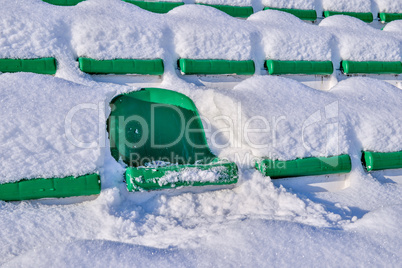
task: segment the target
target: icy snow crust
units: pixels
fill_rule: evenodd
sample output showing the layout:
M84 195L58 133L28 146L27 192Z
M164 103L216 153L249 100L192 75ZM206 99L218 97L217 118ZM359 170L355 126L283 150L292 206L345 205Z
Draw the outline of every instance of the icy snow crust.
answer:
M105 266L187 266L322 266L335 264L341 266L398 266L401 262L402 234L402 186L386 176L386 172L365 173L360 162L361 150L390 151L402 150L401 90L379 80L367 78L350 78L339 83L328 92L316 91L293 80L281 77L256 75L244 81L231 90L198 87L179 78L174 70L176 51L196 57L215 55L215 51L203 50L202 45L214 50L221 40L214 35L229 30L229 24L236 23L242 38L247 31L251 37L240 40L235 52L220 48L224 57L261 57L269 40L264 38L262 14L290 19L289 15L273 11L262 12L245 21L236 20L207 7L180 7L165 15L155 15L121 1L88 0L73 7L55 7L38 0L1 2L0 31L0 57L55 56L59 62L56 77L33 74L0 74L0 131L1 183L27 177L50 177L99 171L102 181L102 192L96 199L82 198L0 203L0 265L7 267L32 266L38 267ZM100 58L123 57L133 40L142 40L143 30L135 25L136 15L142 23L149 22L152 34L161 34L162 40L143 38L154 41L146 51L152 56L162 55L167 66L161 87L184 93L194 101L200 113L211 125L205 125L209 146L217 156L235 161L240 168L239 183L232 189L209 191L202 187L145 193L128 193L123 179L124 167L111 157L106 137L105 147L100 146L99 136L106 135L105 119L109 112L107 105L115 95L138 88L96 82L78 70L76 59L78 52ZM338 192L306 192L278 187L252 167L252 161L243 161L248 157L274 156L281 159L332 154L350 153L354 169L347 175L350 187ZM315 53L324 59L347 56L347 43L337 31L348 32L347 27L332 27L345 17L324 19L323 27L310 26L292 18L287 27L275 29L284 51L290 53L284 40L291 27L325 32L319 40L319 46L310 51L298 46L294 54L301 58L309 58ZM394 53L401 32L385 29L386 46L368 45L364 36L356 34L356 42L352 37L359 27L371 38L382 32L366 29L353 18L344 22L351 25L353 33L348 37L358 57L367 58L361 49L354 48L359 41L374 59L389 58L400 61L400 52ZM174 20L192 23L189 14L196 8L204 15L215 14L216 27L204 35L199 31L193 41L187 41L191 52L182 52L175 43L181 32L191 31L187 26L175 25ZM71 117L73 137L95 147L85 148L73 146L67 138L65 124L70 110L77 105L87 107ZM250 128L270 128L268 133L250 132L246 141L242 132L247 121ZM89 27L73 14L88 15ZM259 47L257 40L263 40L259 51L243 49L250 45ZM102 35L122 38L116 44ZM90 38L97 45L85 44L84 38ZM89 17L107 14L99 21ZM194 18L194 27L202 21L198 16ZM233 124L233 133L227 131L229 124ZM137 51L130 51L133 57L141 54ZM115 17L109 10L121 12ZM214 137L212 130L222 132ZM199 51L196 44L203 39ZM137 49L146 44L139 41ZM112 31L127 31L125 35ZM207 38L211 38L211 44L205 44ZM402 175L399 169L392 174ZM258 147L266 143L270 147ZM106 104L106 108L95 108Z

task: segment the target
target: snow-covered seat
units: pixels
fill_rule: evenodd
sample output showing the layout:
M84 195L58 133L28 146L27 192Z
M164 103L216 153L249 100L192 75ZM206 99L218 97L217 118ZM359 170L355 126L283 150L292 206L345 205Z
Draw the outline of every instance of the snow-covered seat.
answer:
M371 12L371 0L339 0L335 1L331 0L323 0L323 3L322 3L324 11L323 14L324 17L329 17L335 15L342 15L351 16L359 19L365 22L369 23L373 21L373 15Z
M104 102L105 96L99 93L103 89L84 86L51 76L47 76L29 73L16 73L0 75L0 99L4 101L0 107L0 170L0 200L12 201L30 199L78 196L99 194L101 189L99 172L103 163L103 154L104 150L100 144L99 129L106 128L105 117L98 111L99 103Z
M303 20L311 21L315 21L317 18L317 13L315 9L316 8L314 0L291 1L286 1L266 0L261 0L265 10L276 10L286 12L291 14Z
M332 48L336 53L333 61L337 70L337 78L340 80L347 78L342 74L353 75L369 75L376 78L388 81L397 86L401 79L394 74L400 74L402 69L401 60L401 49L402 40L399 35L392 32L378 30L355 18L349 17L334 16L325 19L318 25L335 36L337 41L335 46Z
M163 0L165 1L159 1L129 0L121 0L132 4L133 4L145 10L156 13L166 13L173 9L174 8L180 6L185 4L180 0L176 1L169 1Z
M238 3L235 1L231 2L227 4L221 4L220 5L221 1L207 0L199 0L195 3L202 5L210 6L215 8L231 16L241 18L246 18L253 14L253 8L250 1L243 1Z
M168 15L169 23L173 32L174 36L175 51L178 56L178 66L183 74L245 74L250 75L254 74L255 70L252 53L253 43L251 39L252 33L254 28L246 22L229 16L214 8L206 6L197 6L187 5L171 11Z
M331 60L331 40L332 36L316 26L305 23L301 20L289 14L273 10L268 10L254 15L249 20L256 26L261 34L261 41L265 56L265 64L268 74L273 75L304 75L316 76L331 75L333 72L333 66ZM321 81L323 77L316 77ZM310 80L315 78L314 76Z

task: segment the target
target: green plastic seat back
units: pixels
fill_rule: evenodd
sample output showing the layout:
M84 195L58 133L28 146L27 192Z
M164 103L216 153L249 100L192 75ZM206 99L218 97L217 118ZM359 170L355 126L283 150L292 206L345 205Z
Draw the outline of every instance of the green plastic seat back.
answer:
M111 103L112 111L108 121L108 127L110 143L112 155L116 160L122 159L127 165L136 167L145 165L154 161L159 161L168 162L172 164L193 164L197 162L206 163L210 162L216 158L210 151L205 136L202 123L195 106L191 99L184 95L173 91L156 88L148 88L126 94L120 95L114 98Z

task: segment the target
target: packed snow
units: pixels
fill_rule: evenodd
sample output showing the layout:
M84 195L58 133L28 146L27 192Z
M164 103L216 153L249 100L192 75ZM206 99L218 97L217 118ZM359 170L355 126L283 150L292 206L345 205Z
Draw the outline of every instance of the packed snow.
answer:
M312 89L292 79L258 74L248 78L229 89L187 83L174 71L178 57L242 59L255 59L260 65L265 58L327 60L339 64L340 59L359 60L401 60L401 34L395 21L380 32L354 18L335 16L323 20L319 26L306 24L286 13L275 11L266 11L255 14L246 20L235 19L211 7L192 5L181 6L166 14L154 14L119 0L88 0L73 7L56 7L37 0L2 1L0 12L0 58L56 57L58 65L56 77L29 73L0 74L0 133L1 183L26 178L78 175L100 172L103 190L99 196L0 203L0 265L5 267L138 266L186 267L191 266L381 266L396 267L401 264L402 232L402 170L367 173L360 164L361 150L390 151L402 150L402 91L386 82L366 77L347 78L325 92ZM174 90L189 96L195 103L203 120L209 147L219 157L234 161L239 167L239 182L230 189L213 190L199 187L151 192L129 193L123 180L125 167L110 155L105 122L110 111L108 104L116 94L139 89L123 83L96 82L91 75L80 73L76 59L79 55L102 59L120 57L164 58L165 73L158 87ZM293 159L299 157L335 155L349 153L352 160L352 172L346 175L345 190L311 192L279 186L253 168L254 161L262 157ZM312 1L291 1L296 4ZM188 170L189 179L195 174Z

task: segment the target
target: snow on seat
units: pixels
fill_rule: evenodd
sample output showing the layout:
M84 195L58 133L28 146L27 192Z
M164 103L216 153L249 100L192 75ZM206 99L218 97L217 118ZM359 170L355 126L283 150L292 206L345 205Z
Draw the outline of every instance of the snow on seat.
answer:
M335 15L342 15L351 16L359 19L365 22L369 23L373 21L373 16L371 12L371 0L339 0L335 1L331 0L323 0L323 3L322 3L324 11L323 13L324 17L329 17Z
M130 74L153 75L163 75L164 69L163 63L162 59L158 59L150 60L144 59L140 60L136 59L124 59L102 60L97 60L86 58L81 57L78 59L80 70L86 73L93 74Z
M43 1L50 4L54 5L63 6L72 6L76 5L81 2L86 0L41 0Z
M101 144L103 137L99 135L106 127L104 114L98 104L103 102L105 97L101 88L92 88L76 84L55 77L26 73L0 75L0 99L4 100L0 108L0 166L0 199L9 201L16 200L100 194L99 170L103 163L104 148Z
M317 14L315 10L308 10L294 9L282 8L264 7L264 10L276 10L286 12L291 14L299 18L300 19L310 21L315 21L317 18Z
M208 6L213 7L231 16L241 18L246 18L253 14L253 7L251 6L241 6L227 5L223 5L209 4L201 2L197 2L197 4L204 5Z
M41 74L47 74L54 75L56 72L56 58L38 58L36 59L0 59L0 72L29 72Z
M38 4L41 8L41 12L32 12L29 5L18 6L13 2L3 2L0 11L0 72L31 72L41 74L48 74L55 75L59 62L59 54L60 48L56 41L58 38L58 29L62 24L56 25L53 14L51 11L54 6L39 1ZM44 17L42 12L50 15Z
M276 10L286 12L291 14L303 20L311 21L315 21L317 18L317 13L315 9L316 8L314 0L302 0L286 1L266 0L262 0L262 4L264 5L264 10Z
M396 152L376 152L364 151L362 154L362 162L365 167L368 171L372 171L390 169L401 169L402 167L402 151Z
M174 41L176 53L179 57L179 66L184 74L190 73L205 74L253 74L254 70L251 35L254 29L249 23L232 17L214 8L206 6L198 6L186 5L169 12L168 17L169 25L174 35Z
M241 139L242 149L246 155L250 153L256 158L256 166L264 175L276 177L311 176L315 175L347 173L350 169L350 161L347 149L347 141L344 137L344 115L339 113L337 98L328 92L315 90L291 79L274 76L256 76L242 82L233 89L233 93L235 100L241 103L242 111L245 115L244 121L250 121L249 128L259 130L248 133ZM258 96L263 93L271 98L256 98L251 95Z
M331 91L339 100L340 109L348 118L347 123L349 128L354 131L354 136L351 140L351 145L357 151L363 151L362 160L368 171L380 170L391 168L402 168L401 164L402 138L402 110L393 107L399 107L402 102L402 97L401 90L385 82L375 79L363 77L355 77L339 82ZM361 164L356 161L355 164Z
M314 25L310 25L303 22L299 19L289 14L273 10L269 10L253 15L249 19L258 29L262 36L262 43L266 60L265 64L269 74L277 75L284 74L326 75L332 74L333 70L331 59L331 42L332 36Z
M324 17L328 17L336 15L342 15L354 17L359 19L367 23L369 23L373 21L373 16L371 12L350 12L332 11L328 11L328 10L323 12Z
M135 5L145 10L156 13L166 13L173 9L174 8L180 6L185 4L183 2L179 0L175 1L156 1L128 0L122 0L124 1Z
M223 185L236 183L238 178L236 164L225 161L220 161L209 149L205 136L203 126L194 103L185 95L169 90L157 88L148 88L117 96L111 102L112 111L108 120L108 129L112 155L117 161L121 159L129 166L126 171L126 177L127 187L129 191L153 190L186 186Z
M121 1L109 8L104 5L88 5L84 5L77 7L75 12L78 14L72 22L72 46L78 56L79 68L84 72L92 74L129 74L152 75L162 75L164 71L164 67L162 58L164 53L164 30L166 25L162 15L148 12L140 8ZM135 17L135 23L126 24L126 22L131 20ZM100 20L97 14L102 13L105 18ZM120 14L116 18L116 14Z
M398 34L388 32L375 29L357 19L350 17L333 16L325 19L318 25L323 28L328 32L332 33L337 39L336 45L333 49L338 52L333 60L335 69L339 70L339 76L342 68L345 73L361 73L376 74L378 79L386 79L397 85L398 81L398 77L392 76L385 76L382 78L378 74L383 75L387 73L400 73L400 66L402 46L401 45L402 39L398 37ZM340 79L345 79L340 76L337 77Z
M388 0L373 0L374 4L377 6L378 10L378 17L380 18L381 22L386 23L396 20L401 20L402 18L402 2L400 1Z
M349 155L345 154L346 155L342 155L330 157L314 157L292 160L286 161L282 161L267 159L265 159L256 163L256 167L261 173L274 179L280 178L291 177L309 176L320 175L334 174L349 173L352 167L351 160Z

